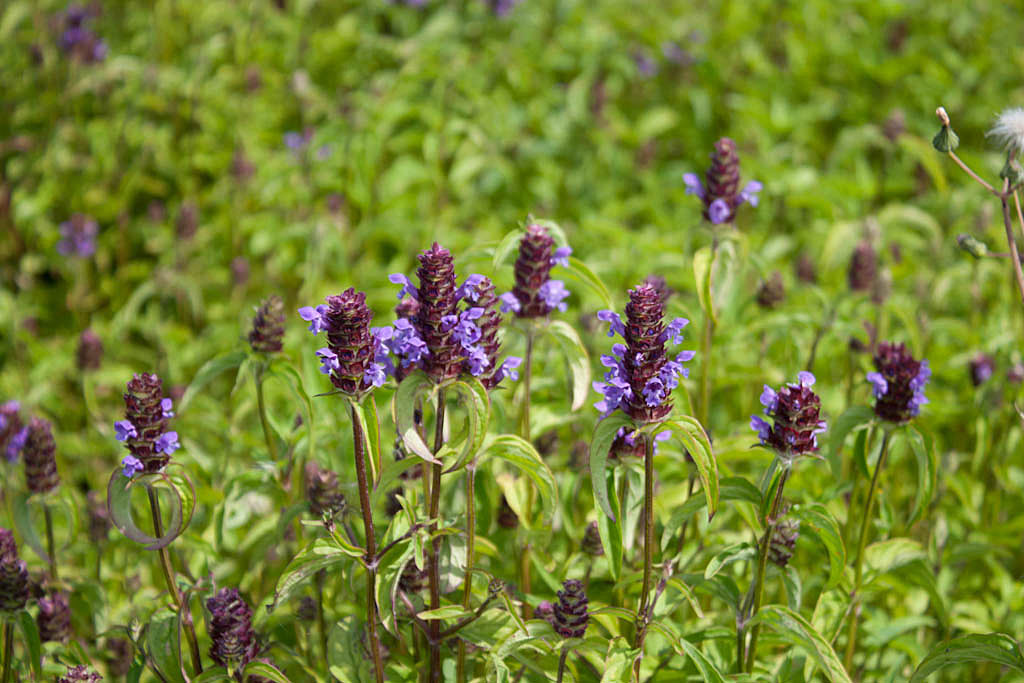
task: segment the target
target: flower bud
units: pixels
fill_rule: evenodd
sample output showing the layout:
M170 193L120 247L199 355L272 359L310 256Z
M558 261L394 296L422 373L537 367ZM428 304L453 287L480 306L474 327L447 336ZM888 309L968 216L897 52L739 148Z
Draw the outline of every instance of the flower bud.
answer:
M983 242L968 234L960 234L957 238L958 247L972 256L977 259L985 258L988 254L987 246Z
M285 333L285 319L284 302L279 296L273 295L262 302L252 323L252 328L248 336L251 348L255 351L265 353L273 353L281 351L283 347L282 341Z
M989 354L983 353L979 353L972 358L969 363L969 368L972 384L977 387L989 380L993 374L995 368L994 359Z
M27 435L24 448L24 459L26 483L29 490L34 493L46 493L56 489L60 481L58 473L55 455L56 447L51 425L48 421L34 416L29 422Z
M0 619L5 614L16 612L24 607L29 597L29 577L26 565L19 557L13 533L8 529L0 528Z
M509 504L505 496L502 495L497 515L497 522L502 528L509 529L516 529L519 525L519 518Z
M424 568L422 569L417 566L414 559L410 559L405 565L399 579L399 588L409 594L415 594L423 592L429 586L429 572Z
M959 145L959 138L949 125L943 125L938 133L934 137L932 142L935 149L942 153L949 153L955 151Z
M64 642L71 636L71 613L68 598L66 593L58 591L38 600L39 612L37 616L37 625L41 640L45 642Z
M873 393L876 399L875 412L878 417L889 422L905 423L920 412L920 406L928 402L923 392L931 373L927 360L918 361L912 357L904 344L880 342L873 359L877 372L868 373L867 378L873 385Z
M877 275L878 265L878 255L871 243L867 241L862 241L854 249L849 266L848 279L850 289L856 291L869 292L873 289Z
M759 306L764 309L774 309L779 307L785 298L785 288L781 272L775 271L768 278L762 281L758 288L756 295L756 300Z
M589 621L588 602L582 581L571 579L564 582L562 590L557 593L558 601L554 606L554 630L563 638L583 638Z
M798 382L784 385L777 391L765 385L759 401L764 407L764 414L773 420L773 425L757 415L751 416L751 428L757 432L762 445L772 449L781 457L789 460L802 455L810 455L818 451L817 435L825 430L825 422L820 419L820 399L811 388L816 380L810 372L803 371L798 374Z
M1017 159L1008 157L1006 162L1000 172L999 177L1009 182L1009 191L1017 189L1024 180L1024 168Z
M770 540L768 551L768 558L772 563L781 568L785 568L792 557L799 534L800 521L792 518L784 518L775 525Z
M103 680L101 676L94 671L83 665L79 665L68 669L67 673L58 679L58 683L96 683Z
M205 603L211 615L209 630L211 645L209 652L210 656L218 665L226 667L230 671L240 670L256 656L258 647L251 623L252 613L249 607L241 597L237 589L223 588Z
M124 442L130 453L122 462L126 476L132 476L137 472L154 473L159 472L169 463L172 453L180 447L177 432L168 430L169 419L174 416L172 399L163 397L162 381L156 374L138 373L127 383L124 398L126 408L125 419L114 424L117 440Z
M588 524L585 530L581 545L581 549L584 553L595 557L604 555L604 549L601 540L598 524L595 520Z
M308 461L305 466L304 475L307 501L309 501L311 514L321 518L325 513L332 517L345 511L347 504L344 494L340 490L340 485L338 476L335 472L322 468L314 461Z
M82 372L94 370L98 370L102 363L104 349L102 341L91 329L86 329L81 333L76 353L77 367Z

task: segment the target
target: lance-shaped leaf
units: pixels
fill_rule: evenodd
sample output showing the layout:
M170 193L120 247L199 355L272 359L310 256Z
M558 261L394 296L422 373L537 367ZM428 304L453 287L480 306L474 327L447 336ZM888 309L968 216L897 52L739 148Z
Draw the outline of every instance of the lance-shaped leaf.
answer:
M713 255L710 247L702 247L695 252L693 258L693 266L696 288L700 305L705 315L713 321L717 322L714 313L713 301L711 294L711 276L713 264Z
M571 409L575 411L580 409L584 404L590 389L591 381L591 369L589 357L586 348L575 329L563 321L554 321L547 328L547 332L554 336L562 351L570 374L572 393L572 400Z
M582 284L593 292L600 299L603 306L608 309L614 309L614 305L609 290L600 278L584 263L580 260L574 257L570 257L568 267L561 269L560 273L564 273L569 278Z
M907 426L902 433L914 455L918 472L913 509L908 524L912 524L921 519L933 498L936 485L938 464L931 437L923 434L912 426Z
M1008 635L1000 633L989 633L964 636L939 644L921 662L911 678L909 683L922 683L933 673L947 667L978 662L990 662L1000 667L1024 672L1024 654L1019 643Z
M362 558L364 551L348 544L344 547L338 544L335 539L318 538L296 555L285 569L278 581L275 591L274 601L267 611L271 611L279 604L288 598L291 594L300 584L320 570L347 561L351 558Z
M708 580L712 579L721 569L730 564L751 559L757 556L757 548L754 544L747 542L742 542L727 547L722 550L711 559L705 569L704 578Z
M272 665L262 661L254 660L248 663L244 670L244 679L248 681L250 676L259 676L277 683L292 683L285 675Z
M703 486L704 493L707 500L709 521L713 517L717 510L719 496L719 476L717 462L714 456L710 441L704 429L696 419L688 416L678 416L663 423L682 444L693 459Z
M759 611L755 619L771 629L788 642L804 650L815 659L828 679L836 683L853 683L831 645L804 617L781 605L768 605Z
M428 398L434 387L433 383L423 371L417 370L406 377L399 385L393 397L392 408L395 425L407 449L412 453L432 464L441 464L440 460L436 459L417 429L414 417L416 403L419 398Z
M605 474L607 458L618 431L622 427L633 428L633 423L629 418L620 412L616 412L598 422L591 442L589 460L592 487L595 500L605 515L613 521L617 519L616 514L612 509L609 498Z
M459 469L473 456L478 453L485 440L490 417L490 400L486 388L475 378L460 380L452 384L452 388L463 400L462 404L465 408L468 416L468 429L461 449L455 464L448 469L449 472Z
M597 519L600 538L607 557L612 578L617 581L621 575L623 556L623 533L618 496L615 489L615 479L618 469L599 473L605 483L606 496L608 491L607 480L611 480L611 492L607 503L612 515L604 514L599 514Z
M146 642L149 655L155 667L164 679L176 683L185 683L182 669L179 624L178 614L168 609L162 609L153 616L148 625Z
M515 435L505 434L487 439L482 450L483 457L496 457L515 466L533 482L540 496L544 520L551 521L558 499L558 491L553 473L550 468L531 443Z
M229 370L238 368L249 356L248 352L239 350L221 355L210 360L200 368L189 385L177 407L178 414L183 413L197 394L207 385L221 374Z
M22 636L24 645L28 655L30 669L33 675L34 680L43 680L42 665L42 645L36 621L27 610L21 609L15 617Z
M45 494L33 494L27 491L19 490L12 493L9 499L9 512L14 525L25 543L46 563L50 563L49 555L45 544L38 531L42 526L45 507L58 511L66 520L66 527L71 535L78 526L77 507L66 490L61 488ZM56 552L59 556L59 547Z
M380 463L379 442L379 426L376 420L376 412L368 411L368 402L358 402L354 400L347 401L351 407L354 418L358 421L363 437L363 441L365 448L365 459L370 463L370 475L369 484L372 487L382 474L378 468ZM377 435L376 440L370 437L371 433ZM366 414L371 412L370 417Z
M837 585L842 577L846 561L846 554L841 532L838 524L827 508L819 503L795 505L787 514L801 522L800 533L808 532L819 540L825 548L829 557L829 577L823 590L827 590Z

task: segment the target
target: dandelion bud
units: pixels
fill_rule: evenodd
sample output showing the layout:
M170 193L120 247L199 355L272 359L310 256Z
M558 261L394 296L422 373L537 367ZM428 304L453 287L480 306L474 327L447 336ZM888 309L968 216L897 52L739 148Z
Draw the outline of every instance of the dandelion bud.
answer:
M99 674L83 665L79 665L68 669L67 673L58 679L58 683L95 683L103 680Z
M751 428L757 432L762 445L772 449L782 458L789 460L802 455L810 455L818 451L817 435L826 429L825 421L820 420L820 398L811 390L816 378L809 372L803 371L798 374L798 382L785 385L777 391L765 385L759 400L764 407L764 414L773 419L773 425L757 415L751 417Z
M589 621L588 608L588 602L582 581L571 579L564 582L563 589L557 593L558 601L554 606L554 630L563 638L583 638Z
M104 349L102 341L91 329L86 329L81 333L76 353L77 367L82 372L99 369L102 363Z
M869 241L862 241L854 249L849 266L848 275L848 281L850 289L856 291L869 292L873 289L877 275L878 265L878 255Z
M943 125L940 130L933 139L933 147L938 151L942 153L949 153L955 151L959 145L959 138L949 125Z
M958 247L972 256L977 259L981 259L988 256L988 250L986 245L976 238L968 234L960 234L957 238Z
M344 511L347 506L345 497L340 491L340 485L338 476L335 472L321 468L316 462L310 461L305 464L304 476L307 499L310 505L310 510L313 515L321 518L325 513L332 517Z
M583 537L581 545L581 549L584 553L595 557L604 555L604 550L600 535L598 524L595 520L588 524Z
M29 490L34 493L46 493L55 489L60 481L58 473L55 455L56 447L51 425L48 421L34 416L29 422L27 436L24 447L24 458L26 482Z
M918 361L911 356L904 344L880 342L873 359L877 372L868 373L867 379L873 386L873 393L876 400L875 412L878 417L889 422L904 423L920 413L920 406L928 402L923 392L931 373L927 360Z
M781 273L775 270L769 278L761 282L756 293L756 301L761 308L768 309L775 309L785 300L785 288Z
M19 557L15 540L12 531L0 527L0 616L18 611L26 605L29 595L29 577L26 565Z
M768 559L774 564L781 568L785 568L792 556L799 534L799 519L786 518L775 525L770 539L768 551Z
M969 361L969 369L972 382L975 387L979 386L989 380L994 372L994 359L989 354L979 353Z
M248 336L251 348L255 351L265 353L273 353L281 351L283 347L282 341L285 333L285 321L284 302L279 296L273 295L262 302L252 323L252 328Z
M37 625L41 640L45 642L65 642L71 635L71 613L67 593L57 591L38 601L39 611L37 618Z
M211 614L209 633L211 641L210 656L218 665L226 667L231 671L240 670L257 655L256 637L251 624L252 613L250 608L241 597L237 589L223 588L205 603Z

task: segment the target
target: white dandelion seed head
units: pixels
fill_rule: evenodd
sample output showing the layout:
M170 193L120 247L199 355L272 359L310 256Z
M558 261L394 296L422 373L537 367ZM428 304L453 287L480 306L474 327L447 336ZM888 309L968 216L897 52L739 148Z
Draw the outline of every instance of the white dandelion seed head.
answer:
M1009 152L1016 154L1024 150L1024 108L1012 108L1004 111L998 116L994 125L986 135L993 138L1004 148Z

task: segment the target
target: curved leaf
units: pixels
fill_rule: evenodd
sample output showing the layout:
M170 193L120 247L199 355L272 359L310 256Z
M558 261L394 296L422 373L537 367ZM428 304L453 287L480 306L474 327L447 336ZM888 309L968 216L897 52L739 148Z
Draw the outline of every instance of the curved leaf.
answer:
M696 419L688 416L679 416L665 422L663 426L668 427L676 438L680 440L694 461L701 481L708 506L708 519L712 519L717 510L719 495L719 476L717 463L708 437L702 426Z
M349 399L348 403L351 407L355 419L358 420L363 437L364 444L366 449L365 458L370 464L369 483L372 486L380 477L382 472L378 471L379 455L379 451L375 449L375 445L373 441L370 437L371 430L375 433L379 433L379 425L371 423L367 418L365 404ZM376 445L379 449L379 437Z
M145 546L147 550L157 550L167 546L184 530L183 517L184 501L179 493L180 479L172 478L165 473L148 474L130 478L124 477L120 468L114 470L108 483L107 505L112 523L127 537ZM141 530L134 519L131 504L132 489L140 484L145 488L168 488L172 493L172 501L170 522L166 526L165 534L159 538ZM194 490L191 496L192 502L188 510L189 518L194 507Z
M843 575L846 562L846 552L840 528L838 524L827 508L819 503L795 505L788 514L801 522L800 533L808 531L820 541L827 551L829 558L829 577L823 589L828 590L838 584Z
M486 389L478 379L472 377L455 382L452 387L464 400L469 422L469 427L463 447L459 453L456 463L450 467L448 471L460 468L469 458L478 453L485 440L490 418L490 400Z
M220 681L232 681L235 679L227 673L227 669L223 667L207 668L198 676L191 678L191 683L214 683Z
M561 347L568 367L572 382L572 401L571 408L574 412L582 407L590 390L591 378L591 369L589 357L587 350L576 330L564 321L554 321L547 327L547 331L553 335Z
M762 503L761 492L754 484L741 477L725 477L720 480L719 496L721 501L740 501L750 503L759 509ZM682 504L674 509L669 520L665 525L662 537L662 551L666 550L676 531L693 515L707 505L707 498L703 495L693 495Z
M697 250L693 256L693 266L696 288L700 305L705 315L713 321L717 322L714 313L711 292L712 252L710 247L705 246Z
M592 487L595 499L605 516L615 521L616 515L610 504L605 475L606 463L611 446L620 428L633 425L632 421L621 412L616 412L598 422L591 441L589 461Z
M804 617L781 605L769 605L761 609L754 619L771 628L788 642L802 648L815 659L830 681L842 683L853 683L831 645Z
M268 611L275 609L276 605L287 599L296 588L308 578L320 570L345 561L350 558L359 558L363 554L361 550L340 547L330 539L320 538L315 540L295 556L284 570L276 585L273 603L268 607Z
M292 393L299 401L305 411L304 420L308 430L307 441L310 460L314 457L315 440L313 434L314 425L312 401L309 395L306 391L300 374L290 363L281 359L275 359L268 367L268 373L281 379L288 386Z
M545 520L551 520L557 503L558 491L553 473L531 443L516 435L507 434L487 439L482 451L483 455L497 457L513 465L531 479L538 490Z
M914 455L917 466L918 472L913 508L908 524L912 524L921 519L933 498L936 485L938 464L931 438L921 433L912 426L908 426L902 433L909 444L910 448Z
M436 459L433 454L416 429L414 417L416 401L421 395L429 395L434 387L433 383L423 371L417 370L405 377L394 394L392 402L392 410L396 427L407 449L412 453L432 464L441 464L440 460Z
M183 413L197 393L218 376L228 370L238 368L248 356L248 352L239 350L227 353L210 360L200 368L189 385L177 407L178 414Z
M611 493L610 498L607 502L612 514L598 514L597 519L600 538L607 557L612 578L617 581L621 574L623 558L623 534L621 518L619 514L620 504L614 485L617 468L598 474L603 480L605 491L609 490L608 480L611 481Z
M26 609L22 609L16 614L17 623L22 634L23 642L28 653L30 667L35 680L43 680L42 665L42 645L36 621Z
M910 683L919 683L926 680L929 675L946 667L975 662L991 662L1001 667L1005 667L1024 672L1024 657L1019 643L1010 636L1000 633L990 633L959 637L936 646L921 662L910 679Z
M847 436L856 429L867 426L874 418L874 410L868 406L858 405L849 408L829 425L828 453L826 457L830 464L833 474L838 475L841 471L841 459L839 455Z
M166 680L176 683L185 683L182 669L178 615L169 609L162 609L153 616L148 625L147 634L147 649L155 667Z
M16 490L10 498L10 514L14 525L25 543L46 563L50 562L45 543L39 535L36 524L31 521L31 508L39 502L40 496L34 495L24 490Z
M674 648L681 654L692 660L706 683L724 683L725 679L722 673L706 655L684 638L680 637L672 643Z
M757 547L753 544L749 542L742 542L727 547L716 554L709 562L705 569L704 576L706 580L712 579L721 569L730 564L741 561L745 561L757 556Z
M495 248L492 263L492 270L495 270L506 261L508 257L518 246L524 234L523 230L517 228L506 233Z
M568 267L562 268L560 272L563 272L571 279L581 283L597 295L605 308L614 309L614 304L608 289L600 278L587 266L580 260L574 257L570 257Z
M248 663L244 670L244 677L247 681L249 676L259 676L268 679L277 683L291 683L291 681L281 672L269 663L257 660L253 660Z

